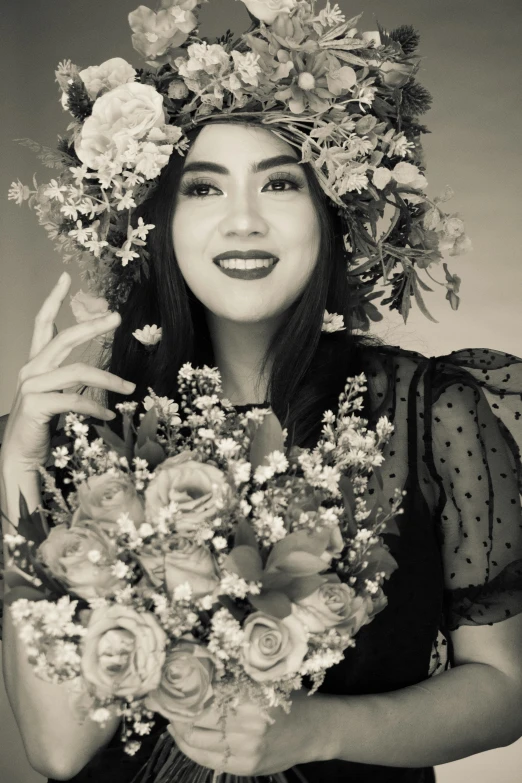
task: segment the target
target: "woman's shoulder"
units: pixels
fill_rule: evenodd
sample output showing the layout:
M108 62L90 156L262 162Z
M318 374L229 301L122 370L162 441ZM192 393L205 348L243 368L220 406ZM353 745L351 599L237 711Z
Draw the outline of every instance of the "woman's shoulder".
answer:
M397 345L387 344L375 339L365 339L363 338L359 344L358 348L362 364L373 370L375 368L381 368L387 371L391 368L399 368L413 372L424 369L435 357L430 357L425 355L420 352L403 348Z
M423 376L433 359L419 352L405 349L395 345L386 344L374 341L360 343L359 348L359 366L366 377L369 395L372 401L372 408L376 404L381 412L384 406L390 414L390 408L395 408L395 399L400 398L406 398L414 383L416 388L421 388Z

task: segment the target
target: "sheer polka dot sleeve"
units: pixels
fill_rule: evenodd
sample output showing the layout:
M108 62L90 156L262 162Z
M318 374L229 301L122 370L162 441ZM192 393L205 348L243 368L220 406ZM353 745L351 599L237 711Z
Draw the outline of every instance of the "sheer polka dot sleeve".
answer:
M463 625L494 623L522 611L522 515L520 501L522 478L520 454L522 415L522 360L504 353L483 349L469 349L431 360L427 392L431 405L431 415L426 437L426 446L430 470L439 490L436 517L439 527L445 582L446 619L450 630Z

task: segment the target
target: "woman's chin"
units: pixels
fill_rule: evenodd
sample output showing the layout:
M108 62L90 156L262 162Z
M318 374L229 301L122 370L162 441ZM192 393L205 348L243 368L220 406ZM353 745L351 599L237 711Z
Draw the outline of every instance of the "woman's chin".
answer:
M219 306L215 308L211 304L205 305L207 309L214 318L245 326L250 325L254 326L266 322L277 321L278 318L282 316L287 309L288 305L283 306L280 308L274 308L273 301L270 306L265 306L250 302L245 298L238 307L233 307L223 308L223 302L219 301Z

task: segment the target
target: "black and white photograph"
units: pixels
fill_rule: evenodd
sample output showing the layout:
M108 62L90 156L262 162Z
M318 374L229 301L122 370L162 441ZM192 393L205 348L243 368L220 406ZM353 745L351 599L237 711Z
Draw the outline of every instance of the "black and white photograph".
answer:
M12 783L520 783L522 766L522 389L521 53L522 6L518 0L161 0L138 6L135 0L4 0L2 18L0 342L0 616L0 782Z

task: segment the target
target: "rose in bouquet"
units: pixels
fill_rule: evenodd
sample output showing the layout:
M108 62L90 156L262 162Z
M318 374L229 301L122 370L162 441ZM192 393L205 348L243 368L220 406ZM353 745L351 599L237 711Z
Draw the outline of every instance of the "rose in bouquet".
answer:
M194 720L211 704L224 714L246 697L266 710L277 705L290 710L292 692L306 684L312 693L320 686L329 667L341 661L346 649L355 645L358 631L386 606L383 584L397 566L382 539L383 532L398 532L394 520L403 494L398 490L388 509L376 502L369 508L365 496L371 471L378 471L393 428L383 417L372 431L360 414L365 377L348 379L336 413L325 411L320 439L313 450L286 445L286 434L269 408L239 412L222 397L219 372L212 368L195 369L187 363L178 373L180 404L150 392L140 413L137 403L121 402L122 437L73 413L66 417L64 443L53 450L55 473L42 469L47 503L31 515L22 496L18 531L5 537L12 557L7 570L11 611L37 675L51 682L71 682L71 698L79 717L104 723L112 716L123 716L122 737L127 753L137 752L141 737L151 731L156 712L169 721ZM180 752L173 748L169 763L179 763Z

